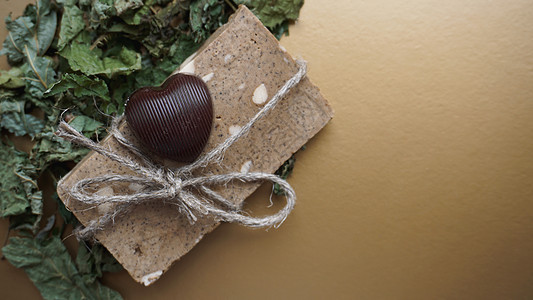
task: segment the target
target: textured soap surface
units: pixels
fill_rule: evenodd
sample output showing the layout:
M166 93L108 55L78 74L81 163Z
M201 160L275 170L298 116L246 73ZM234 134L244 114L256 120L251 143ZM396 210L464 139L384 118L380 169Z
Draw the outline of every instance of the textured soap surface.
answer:
M194 73L205 81L212 95L214 114L214 124L204 152L214 148L242 126L246 124L282 85L297 72L298 67L290 55L281 47L276 39L246 7L241 6L225 25L215 32L207 42L175 72ZM213 230L219 224L206 216L192 226L185 217L179 214L175 206L158 201L138 205L127 216L115 219L115 223L97 234L97 238L115 257L136 281L147 285L153 283L177 260L189 251L207 233ZM333 114L332 109L309 79L305 78L264 118L255 124L246 137L240 139L227 150L222 164L208 167L206 173L218 174L230 172L255 171L273 173L286 160L327 124ZM69 196L67 189L80 179L113 173L126 174L129 170L92 151L65 177L58 189L59 196L84 225L113 208L110 204L94 208L88 207ZM254 184L231 184L216 191L236 203L241 203L259 186ZM117 193L131 193L140 188L134 184L102 187L96 192L103 195ZM107 138L102 142L122 155L131 156L112 139ZM127 138L136 141L126 122L120 129Z

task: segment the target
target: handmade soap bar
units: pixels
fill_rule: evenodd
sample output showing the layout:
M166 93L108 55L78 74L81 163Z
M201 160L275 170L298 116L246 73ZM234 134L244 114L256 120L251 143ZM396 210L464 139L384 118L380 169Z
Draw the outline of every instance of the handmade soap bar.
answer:
M251 119L279 88L298 71L298 66L288 53L281 47L276 39L246 7L241 6L225 25L216 31L212 36L197 52L184 62L177 72L193 73L201 77L207 85L212 96L214 117L214 124L204 152L214 148ZM211 218L203 217L192 226L185 216L179 214L176 206L159 201L136 206L125 216L119 216L95 236L118 260L136 281L149 285L160 277L173 263L190 250L206 234L219 224ZM221 164L212 164L205 170L206 174L217 174L252 171L273 173L286 160L331 120L333 112L327 102L308 78L304 78L266 117L257 122L246 136L240 139L227 150ZM68 191L71 186L81 179L110 173L127 174L129 170L92 151L63 179L58 189L59 196L82 223L86 224L113 209L113 205L88 206L70 197ZM259 185L235 183L215 190L235 203L242 203ZM136 184L99 187L98 194L132 193L140 189ZM131 156L114 139L107 138L102 142L119 154ZM127 138L135 142L135 137L125 123L120 129Z

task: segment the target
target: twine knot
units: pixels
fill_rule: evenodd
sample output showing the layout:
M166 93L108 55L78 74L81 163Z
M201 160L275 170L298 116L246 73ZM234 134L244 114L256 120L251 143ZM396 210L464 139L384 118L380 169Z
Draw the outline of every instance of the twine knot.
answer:
M70 141L88 148L132 170L136 175L127 175L111 174L90 178L82 179L72 186L69 191L71 197L86 204L97 205L108 203L115 204L113 211L103 214L96 220L92 220L86 224L84 228L78 228L74 231L78 239L89 239L119 216L123 215L134 206L143 202L158 199L177 205L179 212L185 215L191 223L197 222L198 214L211 216L218 221L235 222L248 227L255 228L276 227L280 226L295 206L296 194L288 182L278 176L269 173L255 172L244 173L236 172L224 174L200 176L193 176L193 171L205 167L211 163L220 162L226 150L236 141L248 133L252 126L274 108L279 101L306 75L307 70L305 61L298 60L299 70L293 77L288 80L268 102L246 125L215 148L192 163L176 169L171 169L156 165L132 143L126 139L117 128L124 117L114 118L109 133L116 140L139 160L135 160L119 155L113 151L87 138L64 121L60 122L56 135ZM240 205L235 204L214 191L213 187L226 185L230 181L238 181L246 183L255 182L271 182L279 185L285 191L286 205L277 213L263 217L253 217L242 213ZM111 185L115 183L133 183L141 185L141 189L132 194L105 196L94 192L94 187L100 185Z
M172 182L169 182L169 184L167 187L167 189L169 193L169 197L171 198L175 198L179 197L182 190L182 183L183 181L179 178L174 178L176 179Z
M166 172L161 176L154 180L161 184L162 188L166 193L169 198L176 198L180 197L180 194L183 188L183 180L179 175L175 173L171 170L166 170Z

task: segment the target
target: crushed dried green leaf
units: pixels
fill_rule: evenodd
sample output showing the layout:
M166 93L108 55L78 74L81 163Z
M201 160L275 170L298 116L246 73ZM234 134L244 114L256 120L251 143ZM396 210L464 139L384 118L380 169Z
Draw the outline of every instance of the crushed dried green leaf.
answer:
M36 238L29 236L10 237L8 245L2 247L2 252L6 259L16 267L24 269L28 276L39 290L44 299L122 299L119 293L101 284L97 279L102 275L103 267L107 266L107 262L102 259L102 255L96 257L86 249L84 245L80 245L75 265L61 239L56 233L47 238Z

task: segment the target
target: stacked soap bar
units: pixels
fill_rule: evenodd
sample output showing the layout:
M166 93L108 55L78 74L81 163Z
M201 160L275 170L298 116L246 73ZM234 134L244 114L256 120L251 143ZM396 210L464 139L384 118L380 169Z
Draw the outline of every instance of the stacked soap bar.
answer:
M224 26L218 29L198 51L185 61L177 72L194 73L205 81L212 95L214 110L214 124L205 151L212 149L246 124L277 91L289 79L298 71L298 66L276 39L246 7L241 6ZM96 238L112 253L136 281L149 285L159 278L175 261L192 249L204 235L214 229L219 224L210 217L203 217L194 224L190 224L186 217L179 214L177 207L159 200L136 206L127 216L121 216L97 234ZM286 160L328 123L334 113L316 87L305 77L266 117L256 123L248 134L239 140L227 150L222 163L209 166L203 171L207 174L217 174L252 171L273 173ZM90 207L69 196L68 189L80 179L108 174L129 174L129 170L92 151L65 177L58 189L59 196L82 223L87 224L102 214L113 209L112 205L102 205L98 207ZM216 191L236 203L242 203L259 185L234 183ZM140 188L135 184L100 187L97 193L105 195L132 193ZM122 155L132 156L113 139L109 138L101 142ZM135 142L135 138L125 122L120 128L124 136Z

